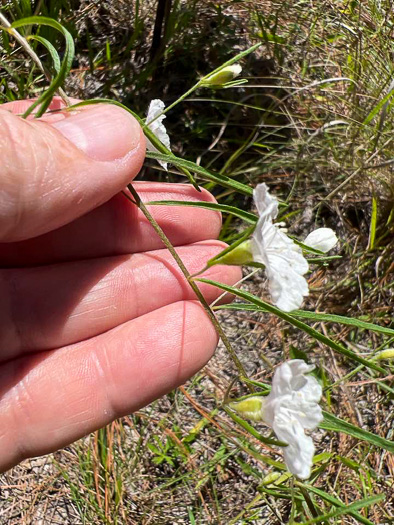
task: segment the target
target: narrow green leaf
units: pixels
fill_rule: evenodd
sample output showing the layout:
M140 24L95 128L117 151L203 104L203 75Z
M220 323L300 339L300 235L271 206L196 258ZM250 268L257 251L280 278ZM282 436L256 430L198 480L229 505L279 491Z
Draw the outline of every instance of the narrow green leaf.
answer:
M365 125L369 123L379 112L382 109L384 105L388 103L391 98L394 94L394 90L390 90L388 94L375 106L362 123L362 125Z
M382 448L390 452L394 452L394 442L381 437L374 434L343 420L328 412L323 411L324 418L323 422L319 426L324 429L344 433L358 439L369 443L374 446Z
M371 330L378 333L382 333L387 335L394 336L394 329L384 327L371 323L362 321L358 319L353 319L348 317L331 314L318 313L300 310L293 310L290 315L299 318L303 318L312 320L316 322L330 322L357 327L361 329ZM235 304L222 305L221 308L235 310L243 310L256 311L261 310L266 311L260 307L253 304L245 303L233 303Z
M223 204L213 203L201 201L183 201L165 200L160 201L153 201L145 203L147 205L156 205L179 206L198 207L230 214L238 217L242 219L251 224L256 224L258 218L255 214L247 212L233 206Z
M299 525L311 525L317 523L339 516L350 514L351 512L359 510L377 503L381 501L385 498L385 494L380 494L375 496L369 497L358 501L347 506L325 514L312 519L305 522L299 523Z
M370 361L359 356L352 351L335 342L330 338L324 335L295 318L290 314L282 311L276 307L263 301L252 294L218 282L201 278L196 280L210 284L248 301L257 306L262 310L276 315L296 327L302 330L315 339L325 344L337 352L355 361L363 364L368 367L385 374L386 372L383 368Z
M297 485L302 485L309 491L314 493L324 500L336 506L336 507L347 508L349 507L338 499L323 491L309 484L302 484L299 482L297 482ZM350 515L361 523L365 525L375 525L375 524L354 510L347 513Z
M164 155L160 153L151 152L149 151L146 156L152 159L159 160L170 163L178 167L187 169L201 176L201 178L235 190L245 195L252 196L254 192L252 188L224 175L207 170L190 161L185 160L175 156Z
M369 237L368 249L371 250L374 248L376 235L377 221L378 209L377 200L373 195L372 200L372 209L370 226Z
M354 326L359 328L368 330L393 336L394 334L394 330L389 328L384 327L371 323L362 321L357 319L353 319L348 317L330 314L318 313L300 310L296 310L292 312L291 311L291 315L296 317L308 319L319 322L330 322L337 323L345 325Z
M16 28L28 25L43 25L52 27L62 33L66 42L64 57L60 70L49 86L28 109L23 115L25 118L32 113L35 108L39 106L39 109L35 115L37 118L43 115L50 104L55 93L62 85L70 70L74 56L75 51L73 39L70 33L58 22L50 18L38 16L31 16L33 17L23 18L12 23L12 28Z
M27 37L27 40L33 40L37 41L43 45L48 51L52 59L54 69L58 75L59 71L60 72L61 67L61 63L58 52L57 51L53 45L46 39L40 36L36 35L31 35Z

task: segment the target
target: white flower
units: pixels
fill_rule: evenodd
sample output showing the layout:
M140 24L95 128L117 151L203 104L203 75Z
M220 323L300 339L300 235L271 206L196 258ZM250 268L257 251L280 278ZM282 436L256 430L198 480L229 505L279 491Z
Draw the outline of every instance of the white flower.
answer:
M264 400L262 408L262 417L265 423L273 429L278 439L289 444L283 450L285 462L290 472L302 479L309 479L314 453L314 446L311 437L305 434L303 430L314 430L323 419L321 408L318 404L322 395L322 388L314 377L304 375L314 369L314 365L308 365L302 360L295 359L284 363L278 367L274 375L271 393Z
M150 103L146 119L146 123L149 128L164 145L168 149L170 150L170 139L168 135L165 127L163 123L164 118L166 118L166 115L162 115L156 118L165 108L164 102L159 99L153 99ZM151 142L147 138L147 149L150 151L158 152L157 148L155 148ZM162 161L158 161L161 166L167 171L167 163Z
M288 444L283 450L285 462L290 472L301 479L306 479L310 477L311 469L313 463L314 447L311 437L305 434L304 430L314 430L323 419L321 408L318 404L322 395L322 388L314 377L304 375L314 369L314 365L308 365L302 360L297 360L286 361L276 369L273 380L270 394L266 397L250 397L242 401L230 403L230 407L245 416L256 421L262 420L273 429L279 440Z
M275 305L283 311L288 312L300 307L304 296L308 296L308 285L306 280L303 276L308 270L308 264L299 246L295 244L273 220L278 216L278 201L269 194L267 185L263 183L257 186L254 191L254 200L260 216L251 241L253 260L264 264L269 283L270 294Z
M335 233L332 229L328 228L318 228L309 234L304 241L304 244L310 247L318 250L324 253L328 252L330 250L337 244L338 240Z
M242 68L239 64L234 64L221 69L220 71L209 76L202 81L202 85L207 86L218 87L222 86L231 81L235 78L241 74Z

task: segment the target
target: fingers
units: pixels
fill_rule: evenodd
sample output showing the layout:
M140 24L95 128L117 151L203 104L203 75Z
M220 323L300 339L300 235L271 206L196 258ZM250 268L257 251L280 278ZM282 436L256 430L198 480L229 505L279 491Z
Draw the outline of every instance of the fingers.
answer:
M0 469L5 470L27 457L44 454L57 449L108 423L116 418L136 410L182 383L201 368L211 356L217 343L217 337L213 327L202 308L197 303L181 301L161 308L87 341L55 351L41 353L33 357L25 357L4 365L0 373L0 384L4 385L0 398L0 447L2 451L0 458Z
M120 193L114 198L91 212L59 229L36 238L14 243L0 243L0 267L44 265L58 262L133 253L158 249L164 246L156 233L140 211ZM174 246L178 246L218 237L221 225L220 213L199 208L151 206L150 210ZM134 186L144 202L159 200L199 201L216 202L212 195L203 189L200 193L190 185L161 183L135 182Z
M8 242L31 238L57 228L72 221L107 201L133 179L141 167L145 152L145 139L137 122L130 114L118 107L102 104L73 113L68 117L50 124L39 120L25 120L0 107L0 157L2 164L0 179L2 194L0 209L0 240Z
M177 301L195 299L195 295L168 250L164 249L141 254L98 259L20 270L7 270L0 273L2 278L0 312L0 361L9 360L23 353L60 347L100 334L120 324ZM204 268L207 261L226 247L217 241L207 241L203 243L180 248L176 251L192 274ZM228 266L214 266L205 273L205 277L232 285L241 278L240 268ZM201 284L200 288L209 302L218 297L222 291L212 286Z

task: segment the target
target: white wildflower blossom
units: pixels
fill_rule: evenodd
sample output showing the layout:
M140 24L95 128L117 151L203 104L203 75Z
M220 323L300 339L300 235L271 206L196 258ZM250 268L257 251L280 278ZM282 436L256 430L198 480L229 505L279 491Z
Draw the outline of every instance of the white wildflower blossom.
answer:
M156 118L165 108L164 102L159 99L153 99L150 103L146 119L146 123L149 128L164 145L168 149L170 150L170 139L168 135L165 127L163 121L166 117L166 115L162 115ZM151 142L147 138L147 150L151 151L158 152L157 148L155 148ZM167 163L159 160L159 164L167 171Z
M263 183L257 186L254 191L254 200L259 213L259 219L251 241L253 260L265 265L271 297L275 305L283 311L288 312L300 307L304 296L308 296L308 285L306 280L303 276L308 270L308 264L302 253L301 248L292 241L278 225L273 223L278 213L278 201L269 194L267 185Z
M308 365L302 360L295 359L286 362L279 366L274 375L271 393L264 400L262 408L262 415L264 422L272 428L279 440L286 442L288 446L283 448L284 458L289 471L301 479L309 479L314 453L314 446L311 437L306 435L304 430L314 430L323 419L321 408L318 404L322 395L322 389L315 377L304 375L314 369L314 365Z
M305 434L305 430L314 430L323 419L321 408L318 404L322 395L322 389L315 377L304 375L314 369L314 365L308 365L302 360L295 359L285 362L276 369L273 380L270 394L266 397L251 397L243 401L230 403L230 407L245 416L256 421L262 420L273 429L278 439L288 445L283 448L284 460L290 472L302 480L310 477L311 470L315 448L311 437Z
M338 241L337 237L335 233L332 229L328 228L318 228L309 234L304 241L304 244L310 247L318 250L325 253L332 249L336 245Z
M273 303L283 311L289 312L300 307L304 297L308 295L308 285L304 276L308 269L308 263L304 257L301 248L291 239L286 234L286 230L281 227L282 223L273 223L278 214L278 202L276 198L270 195L266 184L262 183L256 186L253 193L255 202L259 215L259 219L251 240L251 249L254 261L265 265L267 277L269 282L269 288ZM320 228L309 234L303 243L325 253L337 244L337 238L333 230L326 228Z

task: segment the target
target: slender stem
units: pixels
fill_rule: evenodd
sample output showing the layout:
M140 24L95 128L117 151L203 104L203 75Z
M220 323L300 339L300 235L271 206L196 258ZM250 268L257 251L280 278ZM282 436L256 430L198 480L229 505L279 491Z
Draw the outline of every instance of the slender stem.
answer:
M238 54L220 66L203 77L185 93L175 101L167 107L153 119L148 123L150 124L173 108L177 104L182 101L204 83L205 80L214 75L226 67L231 65L255 50L263 44L259 42L246 50Z
M43 65L40 59L28 42L11 24L4 15L0 11L0 20L1 24L5 27L8 33L10 33L26 52L44 75L49 82L51 81L50 75ZM60 96L63 100L67 106L72 105L68 97L62 88L58 87L58 92Z
M179 103L184 100L187 96L194 92L200 85L203 79L202 79L193 86L186 92L175 101L167 107L155 117L153 119L146 123L146 124L150 125L151 124L174 107Z
M226 348L229 353L241 376L247 377L246 371L237 356L215 315L189 272L167 237L161 228L145 206L132 184L128 184L128 188L135 202L152 226L160 238L175 260L186 279L202 305ZM250 390L254 393L254 389L249 386Z

